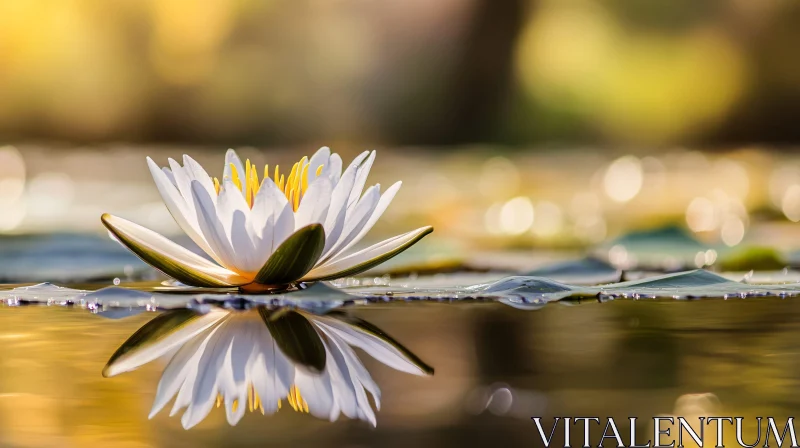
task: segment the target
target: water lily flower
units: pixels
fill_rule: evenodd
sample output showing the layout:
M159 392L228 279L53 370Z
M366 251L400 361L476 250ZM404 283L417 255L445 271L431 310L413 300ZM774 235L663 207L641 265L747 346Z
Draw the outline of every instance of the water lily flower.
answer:
M186 408L180 421L187 430L205 419L214 407L224 406L229 424L236 425L247 409L273 415L285 402L296 411L334 422L340 414L376 425L376 417L366 392L372 396L376 409L380 410L380 390L351 347L357 347L384 364L397 370L417 375L431 375L433 370L408 350L371 324L344 314L318 315L287 309L271 310L261 307L243 312L215 309L205 314L186 309L168 311L147 323L126 341L112 356L102 373L108 377L132 370L168 353L174 353L162 374L150 415L151 419L176 395L170 416Z
M379 183L364 190L368 174L375 158L375 151L362 153L343 171L340 156L324 146L310 158L304 157L285 174L276 166L272 172L267 165L260 181L259 171L248 159L244 164L234 150L228 150L221 180L211 177L192 157L184 156L182 165L169 158L169 168L161 168L148 156L147 163L166 206L180 227L214 262L183 248L165 237L125 219L107 214L102 215L102 222L119 241L148 264L186 285L202 287L237 287L246 291L266 291L284 288L294 283L330 280L358 274L379 264L407 249L433 230L427 226L390 238L359 251L350 251L370 230L390 204L402 182L396 182L381 195Z

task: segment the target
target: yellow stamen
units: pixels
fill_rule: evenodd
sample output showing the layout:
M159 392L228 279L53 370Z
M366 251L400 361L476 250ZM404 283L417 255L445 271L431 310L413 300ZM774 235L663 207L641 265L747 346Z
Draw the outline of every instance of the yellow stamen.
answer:
M288 196L294 185L294 180L295 178L298 165L296 162L293 166L288 178L286 184L284 188L284 193Z
M288 175L281 174L279 166L274 166L273 180L278 189L282 191L291 205L294 211L298 210L300 204L309 187L309 175L310 165L308 157L303 157L300 161L294 164ZM244 165L243 173L239 173L234 163L229 164L230 170L230 180L242 193L249 207L252 208L262 185L258 171L253 163L248 158ZM218 179L213 178L215 189L218 195L222 188ZM270 177L270 165L264 165L264 180ZM322 173L324 166L320 164L315 170L317 178Z
M232 179L231 179L235 186L236 185L241 191L242 187L241 182L239 178L239 175L235 166L233 163L230 163L231 173Z
M234 399L233 403L232 404L232 412L236 412L238 408L238 399Z
M258 193L260 189L260 184L257 170L253 168L252 172L251 185L251 198L250 207L252 208L255 198Z
M300 174L299 181L298 189L303 193L308 189L308 178L307 180L308 172L308 164L304 164Z

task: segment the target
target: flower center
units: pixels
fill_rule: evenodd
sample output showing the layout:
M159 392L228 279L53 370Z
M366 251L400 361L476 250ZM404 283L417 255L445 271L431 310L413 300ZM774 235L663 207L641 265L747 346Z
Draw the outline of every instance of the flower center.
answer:
M300 161L294 164L287 178L281 173L279 166L275 165L273 181L284 194L294 210L297 211L301 200L308 189L308 179L309 161L307 157L303 157ZM250 208L252 208L256 196L264 181L259 182L258 169L247 159L245 166L245 173L239 173L235 165L231 163L231 181L243 194ZM214 184L218 195L220 191L220 181L214 177ZM270 174L269 165L265 165L263 177L268 178ZM320 164L316 169L316 175L319 176L324 166Z
M308 413L309 411L308 405L295 384L290 389L286 399L293 410L297 412ZM248 387L247 402L249 412L254 412L258 410L264 415L264 409L260 397L251 383ZM216 400L216 407L219 408L225 400L222 394L218 394ZM235 399L232 404L232 411L236 412L240 404L238 399ZM278 409L281 409L282 400L278 400Z

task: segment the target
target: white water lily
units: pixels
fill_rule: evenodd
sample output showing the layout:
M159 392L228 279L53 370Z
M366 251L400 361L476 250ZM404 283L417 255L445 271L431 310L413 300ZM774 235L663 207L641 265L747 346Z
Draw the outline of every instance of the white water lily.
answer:
M429 225L388 239L356 252L350 251L370 230L390 204L402 184L398 181L381 194L379 183L364 190L368 174L375 158L375 151L362 153L343 171L340 156L324 146L310 158L304 157L286 175L276 166L272 174L266 165L261 181L255 166L248 160L243 164L234 150L227 150L222 181L208 175L196 161L185 154L182 165L169 158L169 168L160 168L149 156L147 160L152 175L166 206L180 227L216 264L180 246L163 236L127 220L107 214L102 215L102 222L117 239L147 263L184 284L203 287L237 287L251 292L283 288L292 283L329 280L358 274L387 260L411 246L433 230Z
M285 309L274 311L261 308L244 312L216 309L204 315L185 309L166 312L144 326L123 344L112 357L102 373L107 377L134 369L168 353L175 352L160 379L150 418L154 417L176 395L170 416L185 408L181 421L184 428L193 427L207 417L214 407L224 406L229 424L236 425L247 409L270 415L280 409L284 400L296 411L308 413L318 418L334 421L342 414L376 425L376 417L367 394L371 394L376 408L380 410L380 390L351 347L357 347L391 368L417 375L433 374L433 370L398 343L368 323L344 316L321 316Z

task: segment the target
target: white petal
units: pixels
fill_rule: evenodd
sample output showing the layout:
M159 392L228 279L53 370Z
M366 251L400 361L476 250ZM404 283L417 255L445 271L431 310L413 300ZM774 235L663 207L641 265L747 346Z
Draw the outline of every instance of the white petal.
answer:
M218 255L223 265L230 269L235 269L236 263L236 256L226 231L219 217L214 199L209 194L199 182L195 181L192 184L192 196L197 215L199 227L212 250Z
M160 357L206 330L228 314L228 311L214 310L191 321L183 327L149 346L145 346L138 350L128 353L107 368L104 372L105 376L111 377L121 373L131 371Z
M331 202L326 220L323 225L326 235L326 242L322 257L323 260L338 241L344 226L347 215L347 203L355 181L359 160L363 160L368 154L368 152L364 152L355 159L338 181L335 186L331 198Z
M177 188L177 183L176 185L175 179L172 172L169 168L165 167L164 167L160 169L162 170L162 171L166 176L169 180L171 184ZM148 163L148 165L153 160L149 157L147 157Z
M225 160L225 165L223 171L223 179L225 178L232 179L232 173L230 164L232 164L236 167L237 173L240 179L245 175L245 169L243 164L236 151L232 149L228 149L226 153Z
M400 249L405 245L423 236L431 231L431 227L424 227L383 241L362 250L336 260L327 262L326 263L316 267L303 277L302 281L312 281L345 271L382 255L387 254Z
M348 204L347 206L348 210L352 209L358 202L366 182L369 173L376 156L376 152L372 151L367 159L358 168L356 180L348 200Z
M332 257L331 261L336 261L337 257L341 257L347 250L359 242L369 231L380 218L392 201L403 182L398 181L389 188L381 197L367 221L356 235L347 243L342 248L337 250L337 254Z
M184 199L190 211L194 212L194 205L191 199L192 195L191 190L191 181L185 170L178 162L169 157L168 161L177 187L181 195Z
M334 257L342 251L342 249L355 239L359 234L372 215L380 199L380 185L375 185L370 187L358 203L352 210L347 212L347 217L342 231L336 244L328 251L327 255L323 255L323 264Z
M294 232L294 213L285 196L270 178L265 178L255 199L251 213L253 231L257 237L256 248L256 254L262 266L278 246Z
M323 169L323 174L327 176L331 179L334 184L337 184L342 176L342 167L343 165L341 157L336 153L333 153L330 157L328 162L329 166Z
M103 215L102 220L123 236L135 242L137 246L177 263L201 276L207 277L207 281L218 282L220 286L236 286L245 284L251 281L225 268L216 265L204 258L186 249L163 236L153 231L121 218L111 215Z
M176 187L176 181L173 173L169 170L165 168L163 170L148 156L147 161L148 165L157 187L167 208L177 223L186 234L205 252L220 263L219 259L210 248L200 230L197 221L193 203L189 204ZM165 172L170 172L169 177Z
M253 273L257 272L264 263L259 264L260 260L256 253L255 242L256 238L250 220L251 211L241 192L230 179L225 179L217 200L217 215L230 242L234 255L235 253L234 265L237 271Z
M184 172L190 181L198 181L206 190L212 196L216 194L215 186L211 178L198 162L186 154L183 158L184 164Z
M319 166L323 166L323 172L328 165L331 153L330 149L327 147L321 147L309 160L309 183L321 176L324 174L320 172L320 176L317 176L317 170Z
M320 178L311 185L302 199L295 215L295 231L312 223L324 223L329 209L333 187L328 178Z

